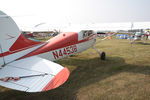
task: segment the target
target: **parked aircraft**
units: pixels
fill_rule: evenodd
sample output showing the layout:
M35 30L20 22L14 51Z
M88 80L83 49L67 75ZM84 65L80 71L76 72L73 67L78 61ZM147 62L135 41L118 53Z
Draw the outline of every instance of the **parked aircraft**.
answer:
M24 36L20 31L18 27L11 17L5 14L4 12L0 11L0 67L1 65L0 74L0 85L9 88L22 91L31 92L38 92L50 90L55 88L61 85L68 79L69 75L70 74L68 69L60 65L53 62L53 61L58 60L85 50L91 47L92 47L100 54L101 54L101 59L105 60L105 55L104 51L102 54L94 47L94 45L96 41L96 34L91 30L83 30L79 32L64 32L52 38L45 42L39 42L30 40L25 37Z

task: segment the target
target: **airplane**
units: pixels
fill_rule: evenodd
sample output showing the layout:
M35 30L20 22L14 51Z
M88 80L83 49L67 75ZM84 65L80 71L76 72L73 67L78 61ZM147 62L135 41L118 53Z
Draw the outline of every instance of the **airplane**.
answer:
M105 60L105 54L104 52L100 53L99 50L96 49L94 45L96 42L96 35L94 31L90 30L83 30L79 32L65 32L61 33L45 42L41 42L33 41L28 39L22 34L17 25L11 17L4 13L5 12L0 11L0 67L1 65L0 72L0 85L9 88L21 91L30 92L38 92L47 91L58 87L64 83L65 83L68 78L70 73L68 69L54 62L52 62L83 51L91 47L92 47L101 55L101 59Z

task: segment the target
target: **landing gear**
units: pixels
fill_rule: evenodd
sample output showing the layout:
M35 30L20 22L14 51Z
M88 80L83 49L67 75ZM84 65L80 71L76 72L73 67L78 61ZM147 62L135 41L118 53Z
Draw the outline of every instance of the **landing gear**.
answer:
M106 53L104 52L102 52L100 56L101 60L105 60L106 58Z
M100 59L103 60L107 59L106 58L106 53L104 52L100 53L100 51L96 48L93 46L93 47L98 54L100 55Z

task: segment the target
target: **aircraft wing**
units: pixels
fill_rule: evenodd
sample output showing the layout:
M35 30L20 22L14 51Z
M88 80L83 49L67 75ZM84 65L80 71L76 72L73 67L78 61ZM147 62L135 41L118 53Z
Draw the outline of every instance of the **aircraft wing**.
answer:
M63 67L60 65L42 58L35 56L27 58L21 60L15 61L4 66L4 68L0 69L0 85L5 87L17 90L28 92L38 92L45 91L56 88L57 87L64 83L68 78L69 77L69 73L68 69Z

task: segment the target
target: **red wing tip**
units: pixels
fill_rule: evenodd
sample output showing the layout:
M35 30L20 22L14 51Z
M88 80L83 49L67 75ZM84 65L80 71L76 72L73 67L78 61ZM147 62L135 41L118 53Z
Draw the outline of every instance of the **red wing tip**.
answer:
M54 76L54 78L41 90L43 91L47 91L58 87L64 83L65 83L68 78L70 73L68 69L67 68L63 68L58 74Z

